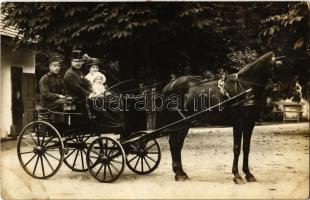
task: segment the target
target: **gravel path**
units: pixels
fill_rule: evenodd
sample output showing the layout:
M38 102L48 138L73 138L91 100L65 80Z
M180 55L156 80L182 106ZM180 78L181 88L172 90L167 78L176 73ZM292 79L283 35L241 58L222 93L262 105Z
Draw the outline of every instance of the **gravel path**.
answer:
M175 182L171 167L171 160L167 138L159 138L162 149L162 160L157 170L150 174L142 176L134 174L127 167L118 180L111 184L98 183L89 173L72 172L64 164L56 175L46 180L38 180L27 175L20 166L16 153L15 142L3 142L1 148L1 195L3 199L142 199L200 199L268 199L272 198L281 199L306 199L309 195L309 123L300 123L296 124L284 124L256 126L253 133L249 164L252 172L256 177L258 182L239 185L233 183L231 171L233 157L232 150L232 128L192 128L183 148L183 165L191 180L184 182ZM242 154L238 163L242 163ZM242 166L238 165L240 173Z

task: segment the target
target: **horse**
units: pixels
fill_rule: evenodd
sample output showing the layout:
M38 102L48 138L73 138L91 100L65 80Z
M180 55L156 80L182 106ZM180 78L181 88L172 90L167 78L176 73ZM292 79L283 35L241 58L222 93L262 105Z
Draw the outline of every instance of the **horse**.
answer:
M272 51L262 56L254 62L247 65L236 73L227 75L225 88L230 97L237 95L251 88L251 95L248 95L242 103L230 104L221 108L206 112L205 116L200 120L208 123L212 125L225 124L233 127L233 153L234 155L232 167L233 181L238 184L244 183L244 182L238 171L238 162L241 149L241 142L243 137L243 165L242 169L245 174L245 178L247 182L255 182L257 178L250 172L249 165L249 158L251 139L252 134L255 123L259 116L260 110L264 96L265 85L272 74L272 69L275 63L274 54ZM162 93L165 98L174 95L182 97L182 107L171 111L166 109L158 114L157 120L166 123L170 123L179 119L187 117L197 112L202 110L202 108L198 108L193 109L194 105L199 105L204 97L208 99L209 107L217 104L222 100L226 100L230 98L220 92L221 90L218 85L218 79L209 81L205 81L195 77L187 76L182 76L170 82L163 88ZM172 160L172 168L175 175L175 181L181 181L188 180L189 177L182 167L182 162L181 155L183 144L190 128L185 126L177 129L171 130L169 140L170 149ZM163 125L157 122L158 127ZM197 101L197 96L202 97Z

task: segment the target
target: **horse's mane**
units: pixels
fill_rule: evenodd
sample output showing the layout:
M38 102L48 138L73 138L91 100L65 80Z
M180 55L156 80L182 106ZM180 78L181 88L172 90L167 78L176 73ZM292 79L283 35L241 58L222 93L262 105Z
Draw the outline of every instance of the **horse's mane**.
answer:
M195 80L200 80L201 81L204 79L200 76L196 75L188 75L184 76L184 77Z

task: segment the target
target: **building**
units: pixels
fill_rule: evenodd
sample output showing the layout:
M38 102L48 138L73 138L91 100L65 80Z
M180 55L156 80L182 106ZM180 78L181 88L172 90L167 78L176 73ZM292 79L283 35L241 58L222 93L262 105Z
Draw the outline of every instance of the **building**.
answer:
M15 136L19 133L22 127L30 121L32 121L32 115L35 104L35 87L36 83L35 78L35 52L29 49L22 48L15 49L11 42L16 36L18 32L14 27L3 27L2 21L4 17L1 13L1 25L0 29L1 39L1 58L0 81L0 133L2 138L10 135Z

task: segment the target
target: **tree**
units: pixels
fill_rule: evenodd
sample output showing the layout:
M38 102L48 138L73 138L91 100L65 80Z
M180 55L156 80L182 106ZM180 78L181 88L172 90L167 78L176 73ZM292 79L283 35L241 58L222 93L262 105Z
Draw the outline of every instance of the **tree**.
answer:
M8 25L15 25L20 29L21 43L25 44L29 41L36 41L39 48L45 50L61 51L67 55L72 48L83 48L88 51L99 49L113 59L121 61L122 71L129 76L134 76L139 73L129 73L133 71L140 72L140 77L156 73L159 78L164 71L170 71L179 66L181 72L186 65L190 65L193 73L199 73L206 67L222 65L223 58L229 51L227 44L231 41L228 33L238 28L237 23L228 18L235 15L235 7L240 10L246 6L218 3L200 3L196 2L184 3L105 3L4 3L3 12L10 13L5 19Z
M231 3L211 2L140 2L136 3L120 2L65 3L53 2L27 3L3 3L2 11L10 14L5 17L6 24L18 26L21 39L20 45L27 44L28 41L36 41L37 50L58 51L68 57L72 48L81 48L91 55L115 62L119 60L119 68L121 75L121 79L136 78L149 80L154 79L163 80L168 79L170 73L185 74L183 73L201 74L206 70L216 71L219 67L232 72L256 58L256 55L264 53L268 50L279 49L274 35L283 29L272 28L276 22L272 17L287 12L288 6L295 3L261 2L235 2ZM305 18L300 18L302 11L298 11L292 24L304 23ZM305 47L306 42L298 42L296 51ZM304 31L296 26L297 35ZM280 35L279 40L283 37L290 39L289 35ZM283 46L283 50L288 50L289 46ZM289 9L299 9L298 5L297 8L289 7Z
M309 95L305 92L310 91L308 78L310 74L309 68L310 64L309 58L310 54L309 35L309 7L306 2L292 2L284 4L282 7L276 6L272 3L270 9L274 14L267 16L262 20L260 36L266 43L271 48L277 49L278 53L286 56L286 70L279 71L279 75L281 83L281 87L279 93L282 98L288 98L290 94L297 92L294 90L296 81L300 83L303 88L304 96Z

